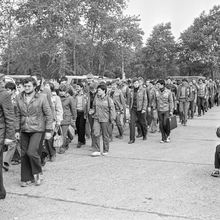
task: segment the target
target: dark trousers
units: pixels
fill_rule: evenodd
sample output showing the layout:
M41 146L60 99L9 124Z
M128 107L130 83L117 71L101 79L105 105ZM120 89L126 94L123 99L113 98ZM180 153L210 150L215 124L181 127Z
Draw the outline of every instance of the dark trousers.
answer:
M78 143L79 143L85 144L86 140L85 142L85 129L86 121L84 117L84 112L82 111L77 111L76 126L78 137Z
M5 130L4 129L0 129L0 199L4 199L6 195L6 193L3 183L3 175L2 171L3 163L3 152L4 138L4 134Z
M152 113L152 111L147 111L146 114L147 125L150 126L152 122L153 118Z
M216 169L220 169L220 145L217 145L216 148L215 157L214 164Z
M166 138L170 136L170 128L168 122L169 115L169 111L163 111L165 112L158 111L159 125L160 130L162 135L162 140L165 141L168 139Z
M22 132L21 135L21 181L23 182L30 181L34 180L34 175L42 172L41 163L40 152L40 148L42 145L44 134L38 132L34 133L30 133Z
M91 130L90 134L91 132L91 136L92 142L91 147L95 147L94 133L93 130L94 119L90 113L88 116L89 126L90 124L90 132Z
M201 111L202 111L204 115L205 109L205 101L204 97L198 97L197 99L198 111L198 115L201 115Z
M56 155L56 150L53 146L53 140L54 142L53 136L51 139L47 140L45 140L45 147L47 151L49 158L50 158Z
M120 137L121 135L122 137L124 132L123 127L121 121L121 113L118 113L117 111L115 122L119 132Z
M142 113L141 111L134 110L136 109L131 109L130 118L130 140L135 140L135 130L136 120L138 124L139 124L143 137L146 137L147 133L147 126L146 117L146 113Z
M189 104L188 116L191 118L194 118L194 116L195 104L194 100L192 101L190 101Z

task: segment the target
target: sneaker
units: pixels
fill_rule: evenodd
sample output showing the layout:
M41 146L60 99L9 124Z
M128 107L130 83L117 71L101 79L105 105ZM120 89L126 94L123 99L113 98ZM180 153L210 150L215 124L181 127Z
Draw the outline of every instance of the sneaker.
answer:
M160 143L165 143L165 141L163 140L161 140Z
M63 147L59 149L58 153L60 154L64 154L65 153L65 149Z
M167 136L167 138L165 142L169 143L171 141L169 136L168 138Z
M108 152L103 152L103 155L106 156L108 155Z
M22 162L19 160L15 160L11 162L11 165L18 165Z
M21 187L26 187L30 186L34 184L34 181L29 181L23 182L23 180L21 183Z
M94 152L90 155L93 157L101 156L101 153L97 151L98 152Z
M40 174L35 174L34 177L35 181L35 185L38 186L42 185L41 184L41 182L43 178L40 178Z
M220 177L220 170L218 169L214 170L211 174L211 176L216 177Z
M9 171L9 167L8 163L4 162L3 165L4 172L5 170L6 172Z

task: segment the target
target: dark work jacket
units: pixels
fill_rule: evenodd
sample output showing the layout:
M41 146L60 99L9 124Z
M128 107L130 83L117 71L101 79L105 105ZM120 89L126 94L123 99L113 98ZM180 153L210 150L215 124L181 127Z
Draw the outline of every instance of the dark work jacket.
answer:
M137 92L137 111L141 111L144 110L146 111L148 104L148 100L147 96L146 89L142 87L139 87L138 91ZM132 109L133 105L134 91L134 90L133 88L130 92L128 100L128 104L130 109Z
M77 112L76 109L76 99L73 97L69 95L65 97L60 97L61 99L61 101L63 109L63 122L62 120L61 125L70 125L72 121L75 121L76 119Z
M11 101L11 97L8 93L4 88L0 88L0 133L4 135L0 135L0 143L3 143L4 139L10 139L14 140L15 138L15 121L14 108ZM0 149L1 151L2 144L0 144Z

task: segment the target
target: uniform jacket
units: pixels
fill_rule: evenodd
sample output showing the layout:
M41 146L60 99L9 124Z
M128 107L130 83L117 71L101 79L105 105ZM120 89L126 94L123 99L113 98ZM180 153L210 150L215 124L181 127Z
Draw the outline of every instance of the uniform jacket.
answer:
M180 85L177 90L177 100L180 101L189 101L190 97L190 90L189 86ZM183 95L182 90L186 90L185 91Z
M125 105L125 101L122 91L118 90L120 89L115 89L114 91L110 91L110 97L112 98L115 105L115 107L116 111L122 112L120 111L125 111L126 106ZM112 97L111 94L111 93L113 93Z
M63 110L63 122L62 120L61 125L70 125L73 119L74 122L76 119L77 112L76 111L76 102L75 98L69 95L65 97L60 97L61 99Z
M96 95L95 99L94 100L94 104L93 102L95 112L94 113L93 118L97 119L100 122L112 122L114 121L116 116L115 107L112 99L107 95L106 94L103 98Z
M166 111L173 112L174 104L173 106L173 101L172 92L169 90L165 88L165 89L162 93L160 90L156 90L156 96L157 110L162 112Z
M138 91L137 92L137 111L141 111L144 110L146 111L148 104L148 100L146 92L146 89L142 87L139 87ZM134 90L133 88L130 92L128 100L129 109L131 110L133 106Z
M195 85L192 85L188 88L190 88L190 94L189 101L196 101L197 97L197 89Z
M15 122L14 108L11 101L11 97L8 93L4 88L0 88L0 126L1 134L3 133L3 140L1 135L0 140L1 144L3 142L5 138L14 140L15 138L15 130L14 126Z
M38 132L48 132L52 131L53 116L51 108L47 99L46 95L42 93L36 93L32 99L29 103L26 103L25 98L25 93L23 92L17 96L16 103L17 108L16 117L16 131L29 132L27 133Z
M148 89L149 101L149 107L152 107L150 108L156 109L156 89L153 87Z
M197 87L197 93L198 97L206 97L207 93L207 89L206 84L202 83L200 84L198 84Z

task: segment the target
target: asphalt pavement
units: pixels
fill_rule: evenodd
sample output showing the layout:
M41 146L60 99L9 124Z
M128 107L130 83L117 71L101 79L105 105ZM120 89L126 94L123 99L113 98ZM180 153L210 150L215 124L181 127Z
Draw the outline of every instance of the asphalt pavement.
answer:
M44 168L44 180L42 186L33 186L21 188L19 184L20 178L20 166L11 166L9 172L3 174L7 195L6 200L0 200L0 220L46 220L105 219L128 220L132 219L155 220L195 220L220 220L220 178L211 177L210 174L213 169L215 147L220 141L215 134L216 129L220 122L220 107L214 107L202 117L195 116L194 120L189 120L186 127L179 125L171 134L171 143L160 144L161 137L159 132L153 134L149 133L147 141L137 139L134 144L128 145L128 128L123 140L114 139L110 146L110 152L108 156L98 157L91 157L90 140L80 149L76 148L76 136L68 151L62 155L57 155L56 162L48 162Z

